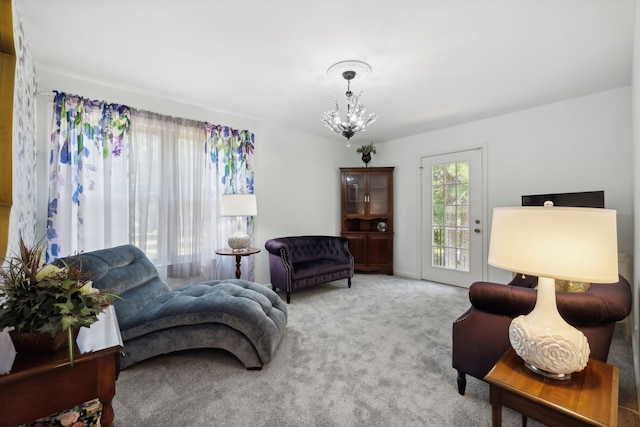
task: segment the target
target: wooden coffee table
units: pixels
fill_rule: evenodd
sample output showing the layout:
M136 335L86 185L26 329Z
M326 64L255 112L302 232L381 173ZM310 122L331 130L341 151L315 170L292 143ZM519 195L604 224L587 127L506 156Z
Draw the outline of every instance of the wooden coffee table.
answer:
M579 426L617 426L618 402L618 367L590 359L586 368L581 372L573 373L571 379L562 381L549 379L534 373L524 366L524 361L510 348L487 375L485 379L490 385L490 400L492 407L492 427L500 427L502 420L502 406L506 406L523 414L523 427L528 416L550 426L566 427Z

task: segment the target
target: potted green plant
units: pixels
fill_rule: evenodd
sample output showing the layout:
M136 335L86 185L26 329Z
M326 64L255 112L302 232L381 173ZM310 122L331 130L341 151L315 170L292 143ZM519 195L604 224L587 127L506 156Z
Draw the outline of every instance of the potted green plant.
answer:
M0 331L6 327L14 327L9 333L18 352L52 352L68 346L71 366L74 362L73 354L75 337L80 327L92 325L97 317L112 300L113 294L93 288L91 280L82 272L79 263L69 262L61 267L50 264L42 265L42 256L44 249L42 242L33 247L28 247L20 236L19 245L19 254L6 260L4 268L0 270Z
M366 168L371 160L371 154L376 154L376 149L374 145L372 144L368 144L366 145L361 146L355 151L362 154L362 160L365 164Z

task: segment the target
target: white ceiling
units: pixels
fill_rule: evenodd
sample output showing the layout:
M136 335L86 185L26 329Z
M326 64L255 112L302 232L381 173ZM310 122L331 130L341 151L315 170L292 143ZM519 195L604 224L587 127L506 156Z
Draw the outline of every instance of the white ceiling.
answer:
M353 141L380 142L591 93L629 85L631 77L635 0L213 0L109 0L15 0L37 68L58 71L104 83L261 121L279 123L338 140L343 140L320 123L321 114L332 107L335 94L344 109L345 81L327 77L327 67L342 60L357 59L371 64L373 75L352 85L353 92L365 91L361 99L368 110L381 116L365 133L354 137Z

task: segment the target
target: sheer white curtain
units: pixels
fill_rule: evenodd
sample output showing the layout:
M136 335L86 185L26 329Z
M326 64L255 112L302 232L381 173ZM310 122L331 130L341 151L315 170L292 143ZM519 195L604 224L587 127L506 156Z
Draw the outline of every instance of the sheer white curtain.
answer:
M130 211L129 219L132 230L131 242L143 250L159 269L163 276L180 277L184 278L201 275L207 278L212 277L213 267L216 260L215 250L221 243L215 231L218 218L215 189L213 185L212 169L208 165L204 149L205 133L204 123L170 117L149 112L132 109L130 179Z
M47 229L48 248L46 259L50 260L80 252L93 250L128 243L129 232L128 221L128 146L129 109L125 106L90 100L77 96L56 92L54 99L52 129L50 141L49 172L49 191Z

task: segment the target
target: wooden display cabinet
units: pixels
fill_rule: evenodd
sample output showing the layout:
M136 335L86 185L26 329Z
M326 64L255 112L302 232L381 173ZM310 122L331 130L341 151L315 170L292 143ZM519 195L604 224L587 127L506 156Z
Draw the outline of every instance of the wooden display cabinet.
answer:
M356 271L383 271L390 275L393 274L393 167L374 167L370 168L341 168L341 234L349 240L349 249L354 258L354 267Z

